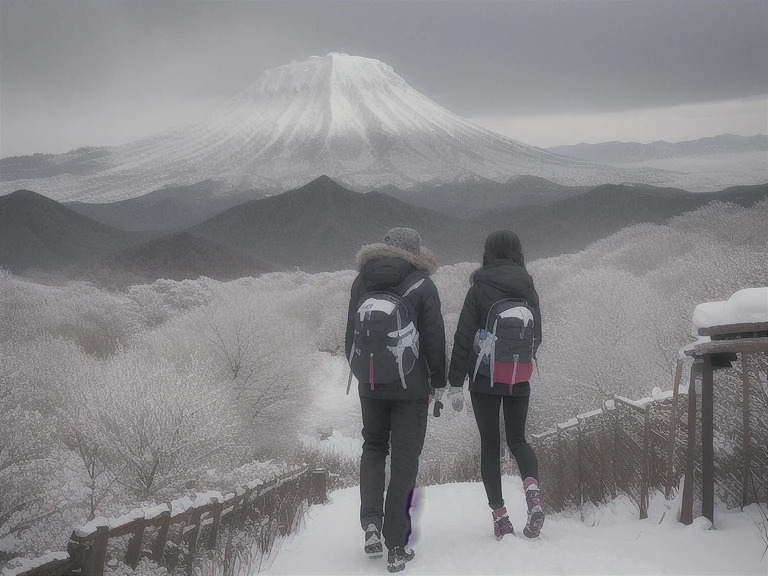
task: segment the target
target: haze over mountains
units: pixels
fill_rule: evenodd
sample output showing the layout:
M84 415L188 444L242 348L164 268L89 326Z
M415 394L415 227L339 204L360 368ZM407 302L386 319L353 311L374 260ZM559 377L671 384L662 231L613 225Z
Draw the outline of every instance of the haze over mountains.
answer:
M205 119L113 148L83 148L60 155L37 155L7 158L0 161L0 191L7 193L20 188L32 189L57 200L104 202L129 199L166 186L188 186L204 180L220 182L219 194L248 189L286 190L303 185L323 173L360 192L386 186L405 188L485 179L501 183L520 176L537 176L562 185L596 185L604 183L641 182L662 185L679 185L685 176L649 167L629 168L595 164L561 156L502 136L451 113L410 86L391 67L378 60L336 53L266 70L255 82Z
M763 152L765 174L768 179L768 146L768 135L740 136L729 134L674 143L662 141L645 144L634 142L606 142L595 144L586 144L566 145L547 148L550 152L590 162L607 163L633 163L651 160L738 153Z

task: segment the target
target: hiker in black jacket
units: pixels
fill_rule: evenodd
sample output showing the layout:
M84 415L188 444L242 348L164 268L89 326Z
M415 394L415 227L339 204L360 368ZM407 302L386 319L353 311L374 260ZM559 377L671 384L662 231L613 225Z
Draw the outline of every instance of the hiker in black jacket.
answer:
M485 243L482 267L474 272L470 279L470 287L463 305L455 335L449 373L448 400L458 412L463 408L462 386L466 377L470 378L469 391L481 441L481 473L494 523L494 533L498 539L514 531L507 514L502 495L500 457L499 409L503 406L506 442L517 462L524 484L528 509L528 521L523 533L529 537L538 537L544 518L540 503L538 480L538 462L535 454L525 438L525 425L528 409L530 386L529 380L511 385L505 377L501 378L497 372L493 384L489 376L477 371L478 358L476 337L486 338L490 329L486 326L492 306L506 299L526 302L533 321L533 358L542 338L539 298L532 279L526 270L519 237L511 231L504 230L491 233Z
M431 388L443 388L446 384L445 334L440 301L436 287L429 277L436 269L435 259L430 251L422 247L419 233L409 228L394 228L385 235L384 242L364 246L357 254L359 273L351 288L345 347L352 366L361 361L363 367L356 372L362 412L364 442L360 468L361 525L366 534L365 552L374 559L383 555L381 533L388 550L388 569L392 572L402 570L414 554L406 548L411 529L409 505L417 474L419 457L424 443L429 399ZM402 298L415 316L415 325L418 335L408 372L404 376L382 381L374 374L374 359L371 353L370 370L374 379L369 378L368 359L363 335L356 333L356 320L359 326L365 316L367 294L388 292ZM390 442L392 447L391 462L391 476L384 505L385 462Z

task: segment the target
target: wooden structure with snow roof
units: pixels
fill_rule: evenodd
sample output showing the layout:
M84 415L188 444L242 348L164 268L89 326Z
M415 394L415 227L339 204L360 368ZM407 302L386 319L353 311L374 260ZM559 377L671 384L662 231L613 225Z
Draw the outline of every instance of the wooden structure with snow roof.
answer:
M744 462L742 493L742 504L746 506L750 471L750 449L749 445L750 431L750 390L747 354L768 354L768 321L700 326L697 331L700 340L683 348L683 353L693 359L698 370L692 369L688 398L689 429L694 431L689 437L682 507L680 521L689 525L693 519L693 494L695 450L695 420L697 416L695 380L698 372L701 376L702 471L702 514L714 524L714 395L713 372L718 369L731 368L738 356L741 362L742 374L744 453Z

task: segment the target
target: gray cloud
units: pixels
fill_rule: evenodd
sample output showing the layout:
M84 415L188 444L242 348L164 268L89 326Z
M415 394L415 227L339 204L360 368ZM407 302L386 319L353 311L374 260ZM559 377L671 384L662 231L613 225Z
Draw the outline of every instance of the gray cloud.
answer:
M0 82L3 152L23 147L17 143L43 132L36 119L46 119L53 143L55 132L71 128L72 118L116 118L112 143L133 135L120 127L150 125L165 128L156 116L166 109L169 124L183 118L183 111L198 111L206 103L221 101L242 89L264 69L315 54L342 51L378 58L392 65L413 86L455 112L468 116L612 111L747 97L768 93L768 43L764 41L768 2L692 2L674 1L597 2L290 2L72 1L2 0L0 7Z

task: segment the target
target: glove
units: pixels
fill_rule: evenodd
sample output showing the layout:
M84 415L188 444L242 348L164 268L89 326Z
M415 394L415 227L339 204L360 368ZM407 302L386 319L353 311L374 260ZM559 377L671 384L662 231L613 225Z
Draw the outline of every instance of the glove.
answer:
M461 412L464 406L463 387L459 386L449 386L447 394L447 400L451 402L453 409L457 412Z
M444 388L440 388L434 389L433 387L432 394L434 399L433 414L434 417L440 417L440 412L443 408L443 404L441 401L444 392Z

